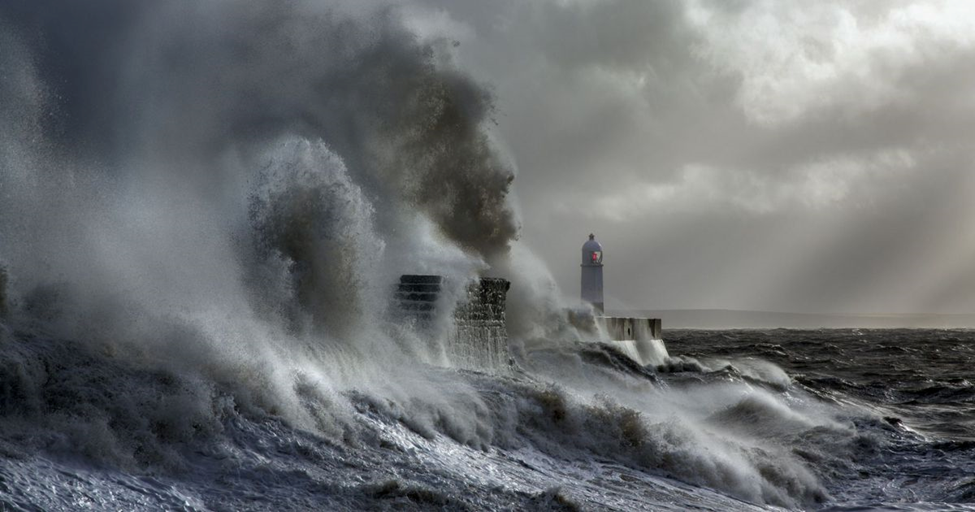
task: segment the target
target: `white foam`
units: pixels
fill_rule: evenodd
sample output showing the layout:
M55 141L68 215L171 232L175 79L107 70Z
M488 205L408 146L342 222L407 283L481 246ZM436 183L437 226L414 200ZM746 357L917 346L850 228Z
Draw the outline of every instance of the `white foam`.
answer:
M609 342L635 361L644 366L656 366L664 364L670 357L665 344L663 340L657 339L642 339L638 340L614 340Z

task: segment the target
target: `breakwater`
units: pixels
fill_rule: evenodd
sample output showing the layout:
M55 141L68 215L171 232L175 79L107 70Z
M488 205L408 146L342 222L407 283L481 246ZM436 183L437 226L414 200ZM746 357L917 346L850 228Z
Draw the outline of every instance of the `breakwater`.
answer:
M450 303L444 293L446 282L444 277L437 275L402 275L396 288L395 298L400 314L418 330L435 332L438 313L449 306L453 308L451 322L447 328L445 348L446 355L453 365L464 368L481 370L488 369L501 369L507 367L510 359L506 319L506 295L511 282L500 278L480 278L467 286L455 304Z

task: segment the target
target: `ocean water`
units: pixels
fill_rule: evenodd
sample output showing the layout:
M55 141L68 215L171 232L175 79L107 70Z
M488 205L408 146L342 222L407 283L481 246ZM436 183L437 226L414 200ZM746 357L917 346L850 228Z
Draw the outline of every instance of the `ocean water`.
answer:
M712 363L723 358L771 363L786 372L790 382L782 393L796 392L834 406L837 415L852 428L855 435L828 446L825 451L811 450L798 438L793 450L814 467L830 494L830 509L912 509L934 510L971 509L975 503L975 382L972 368L975 351L975 330L882 329L780 330L759 331L675 331L668 334L669 345L688 359L700 358ZM750 380L748 373L730 368L726 371ZM811 431L802 436L816 437Z
M389 381L337 389L328 397L310 384L294 388L300 407L318 420L302 425L289 413L246 393L242 383L210 381L179 368L146 370L148 365L77 342L4 329L0 362L0 505L11 510L123 509L128 510L301 510L362 509L385 510L752 510L773 507L842 510L965 510L975 508L975 391L969 370L975 351L975 332L954 330L678 331L666 333L670 358L660 367L639 367L607 344L537 341L518 352L517 369L503 372L482 372L421 365L408 372L388 368Z

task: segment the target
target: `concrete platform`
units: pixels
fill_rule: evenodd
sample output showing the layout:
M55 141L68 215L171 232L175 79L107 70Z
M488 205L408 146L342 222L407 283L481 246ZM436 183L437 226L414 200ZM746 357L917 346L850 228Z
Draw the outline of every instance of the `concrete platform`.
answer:
M660 318L616 317L596 317L596 321L611 339L620 340L662 339L662 323Z
M442 295L446 282L441 275L416 275L408 274L401 277L394 293L394 298L403 319L428 336L440 336L435 330L438 313L445 307L453 307L450 331L446 333L446 354L452 364L462 368L481 370L502 370L509 365L510 357L506 321L506 295L511 282L498 278L481 278L466 288L466 295L455 305L445 304Z
M670 356L662 339L662 323L660 318L620 317L595 317L594 319L598 327L609 339L611 344L636 362L644 366L654 366L664 364Z

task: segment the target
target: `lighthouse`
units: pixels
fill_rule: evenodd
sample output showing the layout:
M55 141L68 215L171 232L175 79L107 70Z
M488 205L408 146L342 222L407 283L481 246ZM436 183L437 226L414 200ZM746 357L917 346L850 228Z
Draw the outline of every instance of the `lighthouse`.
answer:
M595 312L593 320L595 328L592 332L603 342L607 340L624 354L642 366L665 364L670 357L662 340L662 324L660 318L620 317L609 317L604 315L603 278L603 248L595 239L594 234L590 234L588 239L582 247L581 278L581 301L591 304Z
M590 234L588 240L584 244L582 248L581 281L581 299L591 304L601 315L604 310L603 287L603 251L601 246L595 239L594 234Z

